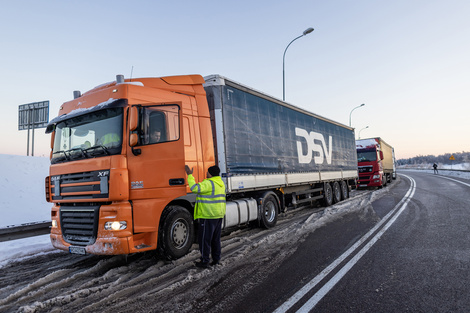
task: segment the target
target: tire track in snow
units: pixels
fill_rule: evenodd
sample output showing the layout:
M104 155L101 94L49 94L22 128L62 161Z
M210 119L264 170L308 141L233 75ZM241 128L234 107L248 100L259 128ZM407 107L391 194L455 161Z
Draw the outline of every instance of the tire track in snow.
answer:
M170 263L157 259L150 254L141 254L129 257L128 264L119 256L99 260L96 256L86 257L76 261L72 255L58 256L54 254L45 262L51 264L40 263L32 268L53 266L56 270L26 285L19 281L13 284L13 289L0 289L0 293L8 295L3 301L8 310L24 312L49 312L66 307L69 311L84 312L96 311L109 312L123 310L146 311L154 309L159 310L186 312L212 307L221 307L232 298L248 292L254 286L246 285L234 295L230 295L230 288L225 288L225 284L230 285L232 276L248 275L256 277L275 269L275 265L263 269L264 264L280 264L283 259L295 251L295 243L331 220L352 212L362 210L375 198L385 193L387 188L375 193L369 191L357 192L348 200L326 208L300 209L289 211L281 215L275 228L265 230L254 228L245 228L234 231L222 238L223 258L221 265L207 270L194 269L193 263L200 256L195 244L189 254L180 259ZM204 299L208 293L216 294L219 286L224 284L224 292L227 297L218 304ZM16 290L12 294L7 294L10 290ZM28 277L26 272L22 277Z

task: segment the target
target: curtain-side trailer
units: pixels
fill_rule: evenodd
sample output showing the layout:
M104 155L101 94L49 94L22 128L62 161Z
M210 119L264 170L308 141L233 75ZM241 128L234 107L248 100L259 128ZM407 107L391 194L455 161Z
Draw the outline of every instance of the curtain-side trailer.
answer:
M46 180L46 193L49 201L53 202L51 239L54 246L72 253L113 254L125 254L158 249L170 258L178 258L188 252L194 240L195 225L192 217L195 197L188 188L184 168L185 164L193 168L196 180L201 181L210 166L216 164L221 168L221 175L227 186L227 211L224 221L224 229L254 222L268 228L275 226L279 212L318 200L329 205L347 198L358 176L354 129L314 114L218 75L212 75L203 79L199 74L156 78L125 79L121 75L113 82L102 85L84 94L75 93L75 100L64 103L57 118L50 122L46 131L51 133L51 162L50 175Z

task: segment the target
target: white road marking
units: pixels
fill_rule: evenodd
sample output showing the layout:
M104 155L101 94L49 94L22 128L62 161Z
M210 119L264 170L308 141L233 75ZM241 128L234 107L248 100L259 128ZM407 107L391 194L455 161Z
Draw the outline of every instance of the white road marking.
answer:
M470 187L470 184L464 182L451 178L443 176L438 176L441 178L443 178L457 182L467 186Z
M411 181L411 186L403 198L382 220L337 259L303 287L283 304L273 312L278 313L283 313L288 311L293 306L311 290L341 263L347 258L360 246L369 239L369 237L387 221L391 216L395 214L381 230L341 269L316 293L300 308L298 312L307 312L311 310L359 260L373 245L394 222L403 211L413 196L416 188L416 183L413 178L406 175L400 174Z

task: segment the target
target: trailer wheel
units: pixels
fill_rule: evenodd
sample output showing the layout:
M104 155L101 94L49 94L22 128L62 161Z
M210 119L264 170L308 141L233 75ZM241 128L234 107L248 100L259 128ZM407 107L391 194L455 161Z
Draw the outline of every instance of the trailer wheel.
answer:
M324 192L323 205L326 206L331 206L333 203L333 191L330 183L324 183Z
M194 228L193 219L190 213L184 208L180 206L169 206L162 215L162 220L159 231L159 245L164 255L169 259L177 259L187 254L193 243L194 239Z
M337 203L341 201L341 188L338 182L335 181L333 184L332 189L333 187L333 197L334 203Z
M349 198L349 189L348 185L346 181L341 181L341 185L340 183L341 189L341 196L342 200Z
M272 194L267 194L261 201L260 209L261 209L260 219L261 225L265 228L270 228L275 226L277 222L277 218L278 212L279 211L277 198Z

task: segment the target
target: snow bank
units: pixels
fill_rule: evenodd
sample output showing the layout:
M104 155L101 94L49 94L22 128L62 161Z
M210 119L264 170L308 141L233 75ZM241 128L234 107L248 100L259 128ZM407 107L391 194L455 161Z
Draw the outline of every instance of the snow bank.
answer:
M470 180L470 173L469 171L443 170L439 168L438 169L438 175L445 176L456 177ZM399 172L414 171L422 173L428 173L433 174L433 170L423 169L399 168Z
M51 204L45 200L45 178L49 172L49 159L44 157L37 157L0 154L0 212L1 216L0 221L0 229L9 226L41 222L50 220L50 216Z
M13 260L17 261L20 260L30 258L35 258L40 255L52 252L58 252L63 253L63 251L55 249L52 245L49 234L45 235L37 236L22 239L0 242L0 269Z

